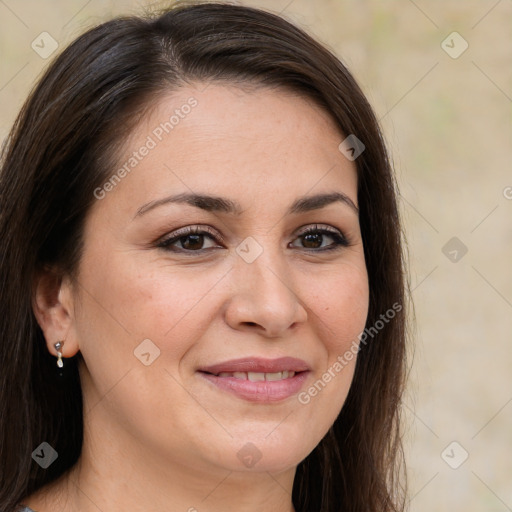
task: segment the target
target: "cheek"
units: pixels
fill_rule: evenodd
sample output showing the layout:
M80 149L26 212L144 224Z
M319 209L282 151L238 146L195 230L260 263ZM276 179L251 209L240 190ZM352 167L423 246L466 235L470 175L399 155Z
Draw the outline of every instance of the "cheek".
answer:
M345 265L334 271L329 272L317 281L316 293L312 301L313 309L318 316L319 326L324 328L324 344L328 352L330 362L345 351L354 341L358 342L358 337L364 329L368 313L369 299L369 294L367 274L364 265Z
M166 343L175 338L186 339L203 330L208 324L213 313L217 308L217 295L215 287L222 279L224 272L175 268L169 266L144 275L135 275L127 291L134 299L135 308L131 303L126 306L132 313L129 320L135 330L142 335L147 335L151 334Z
M317 350L322 352L321 362L316 369L314 377L298 396L298 401L304 408L304 412L307 416L307 428L317 439L321 439L335 420L343 406L351 385L356 364L359 341L359 336L364 329L368 313L369 295L367 273L364 261L360 264L341 264L314 279L314 291L309 302L314 315L314 323L319 344Z
M101 271L91 271L89 275L90 288L94 291L97 304L92 304L88 318L98 326L98 332L107 332L116 339L118 348L127 352L133 357L133 351L144 339L150 339L161 351L162 360L166 358L166 365L173 365L203 332L207 329L218 306L216 285L220 284L227 270L215 269L186 268L170 264L163 259L154 261L149 264L136 258L121 257L110 259L108 266L102 267ZM105 306L100 314L107 317L104 322L97 323L98 304Z

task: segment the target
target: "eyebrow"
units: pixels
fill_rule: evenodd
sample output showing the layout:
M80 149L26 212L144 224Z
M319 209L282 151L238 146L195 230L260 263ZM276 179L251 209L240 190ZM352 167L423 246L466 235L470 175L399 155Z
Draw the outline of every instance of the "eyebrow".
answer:
M229 199L217 196L189 193L182 193L150 202L140 207L134 217L135 219L160 206L168 204L185 204L211 212L219 212L239 216L243 211L239 203ZM360 210L346 194L339 192L328 193L301 197L294 201L288 210L287 214L298 214L320 209L334 203L340 202L348 206L358 215Z

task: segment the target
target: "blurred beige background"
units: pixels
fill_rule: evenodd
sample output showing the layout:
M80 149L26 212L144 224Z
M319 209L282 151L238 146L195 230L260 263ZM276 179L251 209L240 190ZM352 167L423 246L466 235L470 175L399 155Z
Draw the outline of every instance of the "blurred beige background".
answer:
M315 35L339 55L359 81L377 112L392 152L402 196L401 204L409 247L411 284L417 319L414 358L406 401L406 447L408 464L410 509L416 512L446 511L512 511L512 171L512 0L455 1L397 0L247 0L238 3L263 7L279 12ZM0 0L0 137L3 141L24 99L51 57L45 61L30 45L43 32L49 32L61 48L87 28L114 15L138 12L154 3L134 0Z

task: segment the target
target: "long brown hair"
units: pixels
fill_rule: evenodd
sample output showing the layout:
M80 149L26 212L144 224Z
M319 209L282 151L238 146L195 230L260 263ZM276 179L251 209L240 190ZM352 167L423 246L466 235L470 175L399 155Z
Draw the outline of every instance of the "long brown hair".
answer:
M375 115L351 74L333 54L299 28L279 16L258 9L221 3L188 3L151 16L117 18L89 30L70 45L53 62L31 94L18 117L3 152L0 179L0 405L0 511L13 512L21 500L70 469L80 456L83 430L82 399L76 357L68 361L66 376L56 376L54 357L50 355L31 307L34 279L42 266L51 265L74 278L82 250L84 221L95 198L93 191L107 180L115 166L116 149L157 96L191 82L218 80L292 89L319 103L331 115L344 135L354 134L366 146L362 154L356 159L360 221L370 288L368 329L379 322L383 325L358 354L354 378L345 404L327 435L297 468L292 497L297 512L395 512L404 508L404 480L400 430L400 404L404 383L406 355L406 290L401 225L397 208L397 187ZM43 470L30 458L34 449L45 440L60 454L50 468ZM381 316L395 304L400 305L391 321L382 322Z

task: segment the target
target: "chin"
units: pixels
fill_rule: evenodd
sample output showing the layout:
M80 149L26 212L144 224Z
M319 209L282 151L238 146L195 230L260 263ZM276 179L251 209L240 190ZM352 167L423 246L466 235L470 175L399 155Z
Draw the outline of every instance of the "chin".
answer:
M304 442L304 436L289 436L283 435L271 440L272 435L267 433L257 438L255 436L249 437L242 441L234 441L229 448L223 451L223 457L214 459L217 464L221 459L226 461L225 468L234 471L264 472L277 473L284 472L296 467L301 461L305 459L317 444L308 444ZM227 460L225 456L228 451L235 455Z

